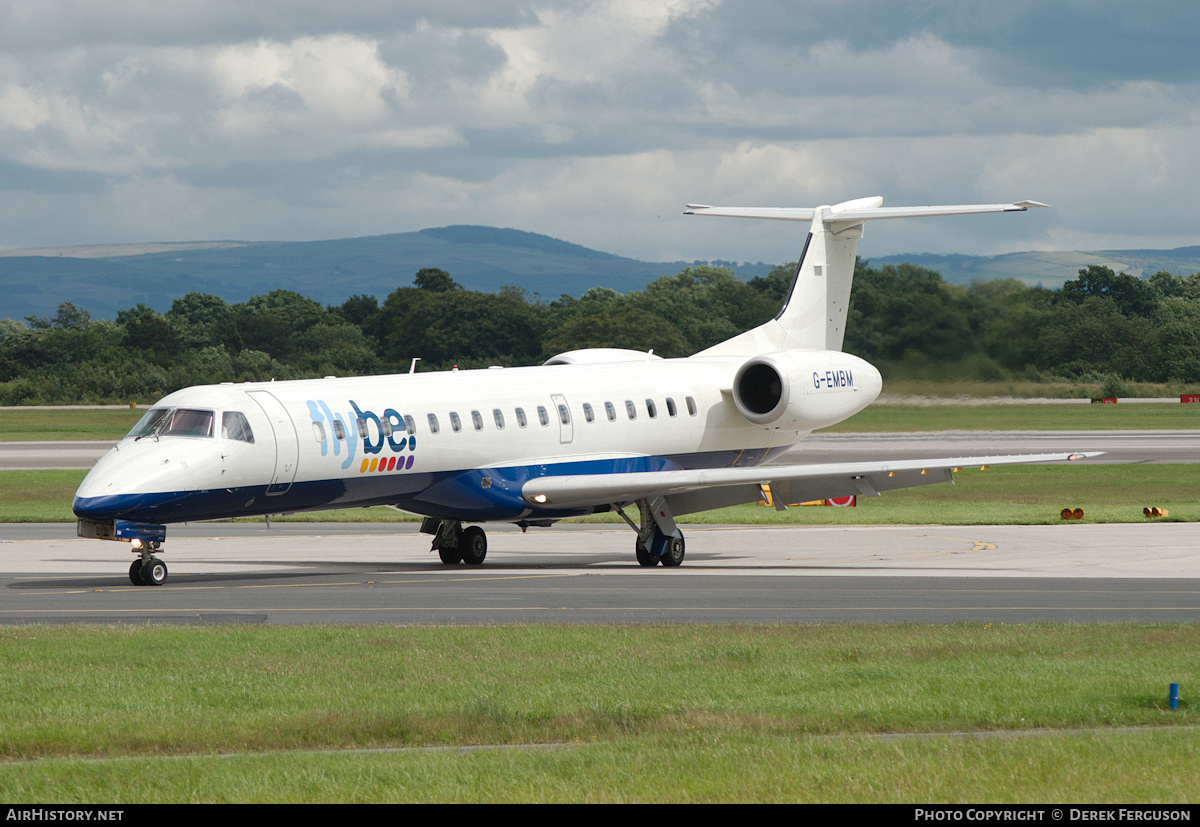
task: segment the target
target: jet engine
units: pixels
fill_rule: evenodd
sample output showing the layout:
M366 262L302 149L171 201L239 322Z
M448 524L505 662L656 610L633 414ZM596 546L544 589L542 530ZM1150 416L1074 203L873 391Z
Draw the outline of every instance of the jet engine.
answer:
M780 351L757 356L746 361L738 370L733 380L732 395L738 411L749 421L766 429L805 432L833 424L861 410L875 400L881 389L881 376L874 367L860 358L838 351Z

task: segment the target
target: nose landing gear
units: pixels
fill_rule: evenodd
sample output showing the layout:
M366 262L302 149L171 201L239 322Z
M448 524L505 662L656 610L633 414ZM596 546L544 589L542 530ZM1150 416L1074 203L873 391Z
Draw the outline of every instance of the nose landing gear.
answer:
M134 560L129 569L129 577L132 584L138 586L159 586L164 583L168 575L167 565L160 559L154 556L154 552L161 550L161 544L155 542L141 543L134 541L132 552L140 556Z

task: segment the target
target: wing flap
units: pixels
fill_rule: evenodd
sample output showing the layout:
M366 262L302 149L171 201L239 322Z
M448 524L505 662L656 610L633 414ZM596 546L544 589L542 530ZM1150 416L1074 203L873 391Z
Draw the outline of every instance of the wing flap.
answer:
M1096 456L1103 452L945 458L871 463L840 463L581 475L545 476L524 483L521 496L534 507L573 508L625 502L657 496L667 497L675 513L682 514L760 499L760 486L767 485L783 503L852 495L877 496L884 491L952 481L954 471L971 467L1073 461Z

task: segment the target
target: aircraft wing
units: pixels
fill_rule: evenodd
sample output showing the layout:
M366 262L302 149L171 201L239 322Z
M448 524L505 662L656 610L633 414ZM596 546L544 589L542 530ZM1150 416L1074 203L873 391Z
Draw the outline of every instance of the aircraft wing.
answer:
M966 468L1016 464L1076 461L1104 453L1095 452L947 458L866 463L834 463L585 475L545 476L529 481L522 486L522 497L533 506L573 508L664 497L675 515L761 500L771 499L781 511L784 504L855 495L866 497L879 496L882 491L953 481L953 472Z

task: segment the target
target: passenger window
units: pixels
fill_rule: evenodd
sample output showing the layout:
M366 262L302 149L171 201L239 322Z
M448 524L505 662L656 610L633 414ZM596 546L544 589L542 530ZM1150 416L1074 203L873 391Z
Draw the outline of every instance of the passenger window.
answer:
M483 426L483 422L482 417L479 411L473 410L471 414L474 427L476 431L482 430Z
M647 399L645 400L649 418L656 418L656 409L654 401L651 399Z
M416 434L415 421L411 415L404 415L403 418L406 425L407 433L410 435Z
M687 396L685 400L689 411L689 415L693 416L697 415L697 408L696 403L693 397Z
M616 411L614 405L610 402L605 401L605 406L606 414L609 421L616 421Z
M565 425L570 424L570 416L568 408L565 404L558 404L557 407L561 423Z
M247 418L241 412L229 411L222 415L222 433L223 437L253 444L255 440ZM317 442L324 442L325 438L324 429L322 427ZM319 422L314 424L319 426Z
M635 420L637 416L635 404L631 400L627 400L625 404L626 408L627 415L629 420Z
M384 437L390 437L393 432L393 426L390 417L384 417L381 421L381 432Z
M523 409L518 407L515 411L519 427L524 428L527 426L527 418Z
M452 429L455 432L461 432L461 422L457 412L450 412L449 416Z
M325 443L325 434L323 426L320 422L313 421L312 423L314 435L317 443ZM223 436L230 438L224 423L223 424Z
M594 414L592 406L588 403L583 403L583 409L586 421L590 423L594 421Z
M367 431L367 427L365 419L359 418L356 420L358 433L360 438L366 439L368 435Z
M440 426L437 418L434 413L429 413L427 416L428 423L432 434L437 434L440 430Z
M549 419L547 409L543 406L538 406L537 410L541 426L547 426L549 423Z
M504 419L502 411L499 409L494 409L493 412L495 424L498 430L502 430L504 427Z
M673 398L668 397L666 400L667 409L670 417L677 417L677 409Z
M333 426L334 436L339 440L343 440L346 438L344 425L341 420L333 420Z

